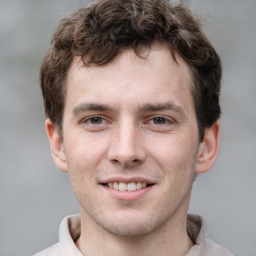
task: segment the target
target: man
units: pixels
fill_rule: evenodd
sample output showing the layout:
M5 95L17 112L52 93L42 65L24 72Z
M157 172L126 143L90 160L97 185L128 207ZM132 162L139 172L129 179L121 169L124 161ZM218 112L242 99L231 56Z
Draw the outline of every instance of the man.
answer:
M219 96L220 90L221 66L219 57L201 30L199 24L187 9L181 5L173 6L166 0L102 0L87 8L83 8L61 21L52 40L52 46L45 57L41 70L41 86L44 99L46 115L46 130L49 138L53 160L59 169L69 173L74 192L81 206L80 215L67 217L62 222L60 228L60 242L35 255L63 256L82 255L88 256L99 255L161 255L183 256L204 255L232 255L227 249L207 239L205 224L200 216L187 215L192 186L195 175L208 171L213 165L218 154L220 125L218 120L220 115Z

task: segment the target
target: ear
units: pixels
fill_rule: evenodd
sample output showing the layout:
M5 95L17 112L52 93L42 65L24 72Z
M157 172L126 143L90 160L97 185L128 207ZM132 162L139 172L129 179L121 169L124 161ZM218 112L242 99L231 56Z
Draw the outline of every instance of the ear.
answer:
M220 127L220 125L219 120L210 127L205 130L205 133L203 142L201 143L200 144L197 162L195 170L195 173L199 174L208 171L214 164L216 160L218 154L219 148Z
M61 170L67 172L68 170L67 166L66 157L64 150L62 137L59 134L56 127L54 127L54 126L49 118L48 118L45 123L46 131L50 144L52 157L57 167Z

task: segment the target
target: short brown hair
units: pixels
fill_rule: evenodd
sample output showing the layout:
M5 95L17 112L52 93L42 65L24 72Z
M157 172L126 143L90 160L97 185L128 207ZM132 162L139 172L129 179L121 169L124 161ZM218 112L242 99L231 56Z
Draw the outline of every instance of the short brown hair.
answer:
M174 58L176 51L191 67L194 82L193 95L200 139L202 141L205 129L213 125L219 118L221 113L219 102L221 71L221 65L220 58L203 32L198 21L183 4L173 5L167 0L101 0L87 8L82 8L60 21L59 25L51 41L52 46L47 53L41 66L40 79L46 114L61 133L62 129L62 120L65 98L65 79L69 68L75 56L80 56L85 65L96 65L100 66L108 64L121 52L131 47L140 58L141 56L141 48L149 47L155 42L160 42L169 46Z

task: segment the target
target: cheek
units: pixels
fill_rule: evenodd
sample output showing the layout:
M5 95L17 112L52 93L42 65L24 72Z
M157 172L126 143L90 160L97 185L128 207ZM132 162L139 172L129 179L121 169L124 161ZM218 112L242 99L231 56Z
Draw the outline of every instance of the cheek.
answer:
M75 136L70 136L68 141L64 141L64 145L65 153L67 157L69 162L74 162L76 160L77 164L82 163L87 163L94 162L100 159L102 155L106 151L107 143L106 138L103 137L105 136L87 135L82 132L75 134Z
M174 136L171 138L167 138L161 141L156 140L154 144L154 148L151 148L150 153L154 160L163 171L166 175L185 176L189 175L190 177L191 172L194 172L195 165L196 161L197 151L198 151L197 144L190 139L183 139L178 136Z
M78 136L73 136L68 138L69 140L64 141L64 149L66 157L68 169L73 186L77 184L87 183L88 180L91 180L96 177L99 169L100 164L106 155L107 146L107 142L101 137L91 136L84 136L81 132Z
M166 141L160 148L160 144L155 150L155 157L154 161L158 163L157 164L161 172L160 174L162 177L163 190L164 198L166 198L166 205L170 205L166 209L169 210L175 205L180 204L186 200L189 196L192 186L194 177L194 173L196 161L195 160L195 156L197 152L196 144L186 142L186 140L183 141L179 139L180 140L174 140Z

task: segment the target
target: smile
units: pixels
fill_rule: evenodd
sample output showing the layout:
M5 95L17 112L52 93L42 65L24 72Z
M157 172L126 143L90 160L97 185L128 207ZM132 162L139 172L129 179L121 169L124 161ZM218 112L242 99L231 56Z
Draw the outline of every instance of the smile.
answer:
M156 183L153 182L143 178L134 178L136 177L130 178L116 178L118 177L106 180L105 180L101 183L100 184L103 189L112 197L119 200L136 200L141 198L147 194L155 187Z
M142 189L150 185L144 182L131 182L127 183L123 182L119 182L115 181L116 182L109 182L105 184L106 186L115 190L124 191L133 191Z

